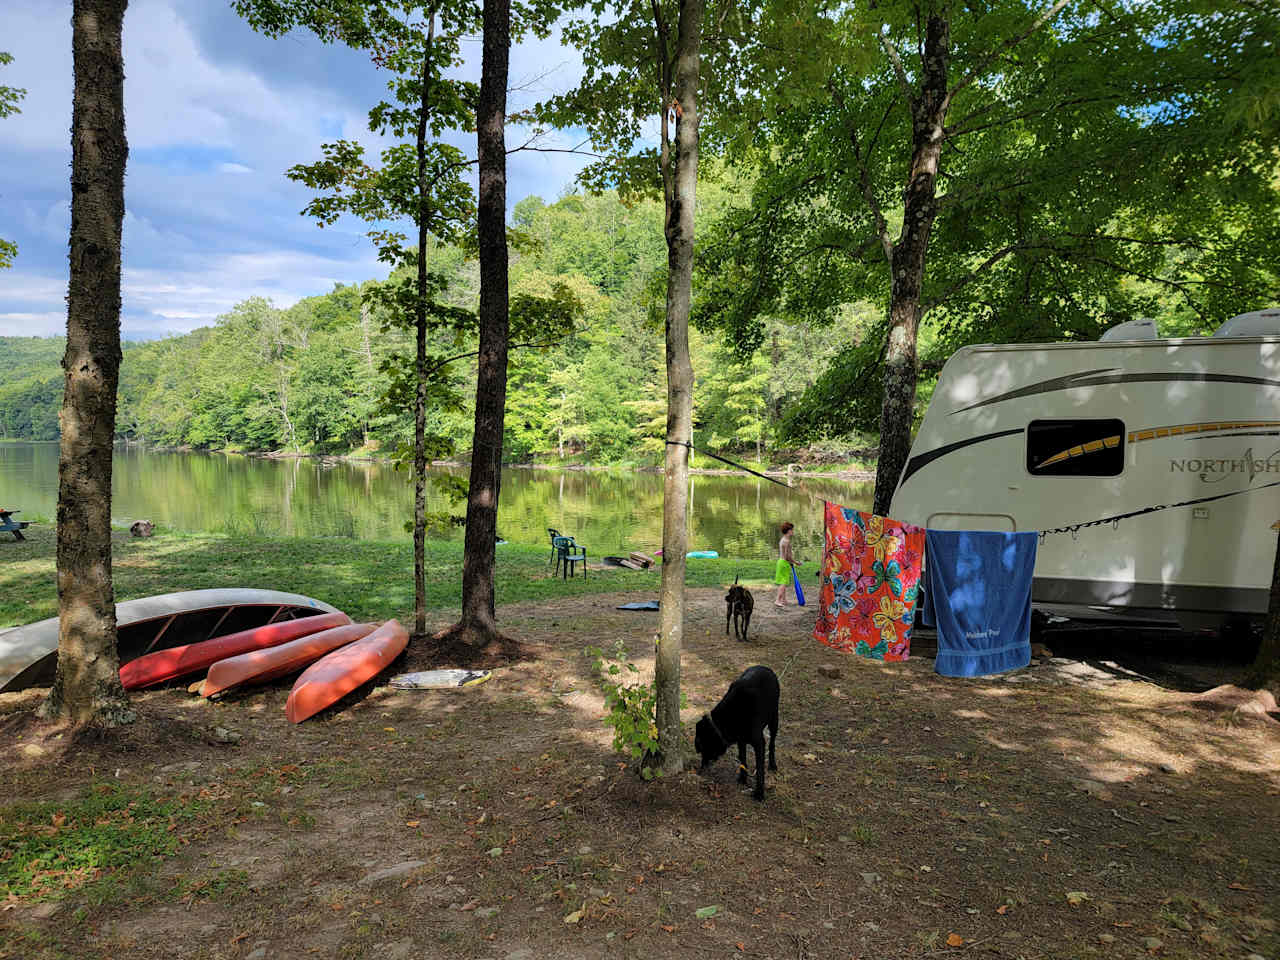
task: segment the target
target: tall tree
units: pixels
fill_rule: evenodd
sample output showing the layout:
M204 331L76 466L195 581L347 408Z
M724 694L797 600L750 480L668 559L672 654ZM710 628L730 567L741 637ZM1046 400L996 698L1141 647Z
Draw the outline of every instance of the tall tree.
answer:
M25 89L0 85L0 119L21 111L17 105L26 94ZM13 258L17 255L17 247L15 243L0 238L0 269L11 266ZM12 55L0 50L0 66L7 65L12 62Z
M508 256L506 229L506 167L505 126L511 26L510 0L483 0L482 74L476 109L479 187L477 227L480 271L479 322L479 348L474 427L464 546L461 619L454 629L456 636L476 646L496 639L494 571L507 384L509 321Z
M70 259L64 401L60 417L61 435L56 547L60 629L57 674L41 712L47 717L114 725L134 720L120 681L111 560L111 501L112 455L121 351L120 332L121 231L124 213L124 178L127 155L123 92L122 26L127 0L75 0L73 11L73 94Z
M840 365L841 399L879 387L880 454L874 508L886 512L909 448L916 380L918 331L929 313L951 345L977 338L1096 337L1105 323L1144 312L1149 302L1133 282L1162 285L1204 314L1266 294L1261 264L1275 256L1273 222L1255 212L1275 208L1274 161L1255 139L1222 137L1222 113L1253 62L1269 58L1265 11L1223 0L1120 2L1104 13L1079 0L996 0L981 5L889 0L866 10L795 0L779 0L765 7L747 75L777 74L778 84L741 84L732 91L736 108L716 111L724 135L760 170L751 205L727 218L707 259L706 318L729 328L746 351L759 345L765 318L780 313L823 321L842 303L871 298L888 306L879 334Z
M660 627L655 650L656 719L660 752L659 767L665 773L679 772L683 764L683 733L679 718L687 525L688 470L692 430L693 372L689 351L688 329L692 295L695 199L699 143L698 134L704 0L591 2L592 19L572 22L565 30L566 39L581 49L586 73L580 87L541 106L538 115L560 126L586 126L597 149L609 150L609 157L587 167L582 179L597 190L614 185L632 194L660 187L664 202L664 234L667 246L665 313L667 399ZM658 149L639 147L641 124L651 120L655 103L659 111Z
M461 152L437 139L444 130L464 128L471 122L475 85L445 78L445 72L459 62L459 39L475 26L474 6L466 0L442 0L426 5L396 0L237 0L235 9L257 29L276 37L298 26L310 30L327 42L337 40L370 52L375 62L393 72L392 100L380 102L369 113L371 132L413 138L412 146L402 143L382 151L380 169L367 165L361 145L345 140L324 145L325 160L292 168L289 176L324 192L303 210L323 223L334 223L342 213L352 213L373 224L369 234L379 248L379 258L401 271L387 283L368 286L365 296L389 323L412 326L415 344L411 378L404 364L392 364L392 398L412 397L414 436L412 457L415 492L413 525L415 598L414 640L426 635L425 539L428 522L425 492L427 467L432 456L449 446L445 438L426 434L427 408L432 399L453 403L451 389L437 376L452 358L428 357L429 335L439 329L467 330L474 320L470 312L441 301L448 277L429 268L428 255L433 239L460 240L473 212L470 192L461 177L466 164ZM417 228L416 248L405 247L405 236L383 225L402 218L411 219Z

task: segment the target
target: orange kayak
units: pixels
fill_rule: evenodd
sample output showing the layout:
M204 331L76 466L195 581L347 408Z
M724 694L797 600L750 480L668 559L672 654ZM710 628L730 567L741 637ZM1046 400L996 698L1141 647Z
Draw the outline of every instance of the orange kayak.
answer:
M201 695L207 698L235 686L247 683L263 683L302 669L331 651L362 638L373 632L378 625L374 623L359 623L340 626L302 637L278 646L252 651L218 661L210 667L208 676L200 690Z
M408 631L395 620L388 620L368 636L332 652L310 666L296 681L287 701L286 714L290 722L299 723L331 705L385 669L404 649L408 641Z
M279 645L326 629L352 623L345 613L335 612L274 623L208 640L158 651L142 656L123 665L120 670L121 683L127 691L165 682L205 669L218 661L250 651Z

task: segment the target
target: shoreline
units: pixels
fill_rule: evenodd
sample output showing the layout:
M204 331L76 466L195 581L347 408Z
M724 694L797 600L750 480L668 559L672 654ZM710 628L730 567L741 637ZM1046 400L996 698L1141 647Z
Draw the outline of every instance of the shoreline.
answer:
M152 446L136 441L122 441L125 446L140 447L156 453L215 453L273 460L314 460L332 463L346 462L391 463L391 458L357 454L329 454L275 451L202 450L188 446ZM875 471L851 467L833 471L814 471L796 467L765 469L758 472L769 478L788 478L792 477L860 482L874 482ZM571 463L562 465L537 462L503 463L505 468L573 472L622 472L663 474L662 466L630 466ZM699 476L733 476L745 473L740 470L725 468L689 468L689 474ZM469 460L431 460L430 467L462 468L469 466Z

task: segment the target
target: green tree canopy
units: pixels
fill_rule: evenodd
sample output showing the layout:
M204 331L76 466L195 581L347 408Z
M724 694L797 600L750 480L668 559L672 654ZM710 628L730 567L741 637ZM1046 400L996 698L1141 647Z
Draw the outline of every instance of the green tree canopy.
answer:
M970 4L886 2L867 10L786 1L762 7L744 76L778 75L778 83L742 82L729 91L735 107L711 115L730 158L753 175L750 199L717 224L700 259L700 322L724 330L744 355L761 345L766 318L779 315L821 325L852 302L897 303L905 294L906 250L919 273L914 314L936 330L941 353L973 341L1094 339L1108 324L1178 305L1205 326L1276 297L1280 215L1276 154L1265 129L1239 120L1242 97L1269 103L1260 86L1274 68L1274 17L1261 6L1221 0L1043 4L1004 0ZM798 431L875 425L886 335L899 323L888 313L884 327L842 355ZM921 140L921 124L932 126L936 150Z

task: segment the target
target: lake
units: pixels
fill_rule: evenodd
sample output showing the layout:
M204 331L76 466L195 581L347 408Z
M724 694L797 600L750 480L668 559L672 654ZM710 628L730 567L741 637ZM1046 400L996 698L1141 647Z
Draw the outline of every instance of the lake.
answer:
M341 536L375 540L410 539L403 526L412 518L413 490L408 473L379 462L270 459L213 453L156 451L120 445L114 455L113 521L123 525L141 518L181 531L278 536ZM545 543L549 526L576 537L593 557L636 550L652 553L662 546L662 475L650 472L503 469L498 531L507 541ZM766 558L776 554L777 524L789 519L798 527L794 540L798 559L819 560L823 546L820 496L850 506L869 508L872 484L805 478L802 492L744 474L735 476L694 475L690 479L690 549L716 550L724 558ZM0 443L0 505L21 510L20 518L53 518L56 512L58 452L57 443ZM443 499L428 485L428 510L446 508ZM461 528L429 535L460 541ZM433 472L467 474L465 468L433 468Z

